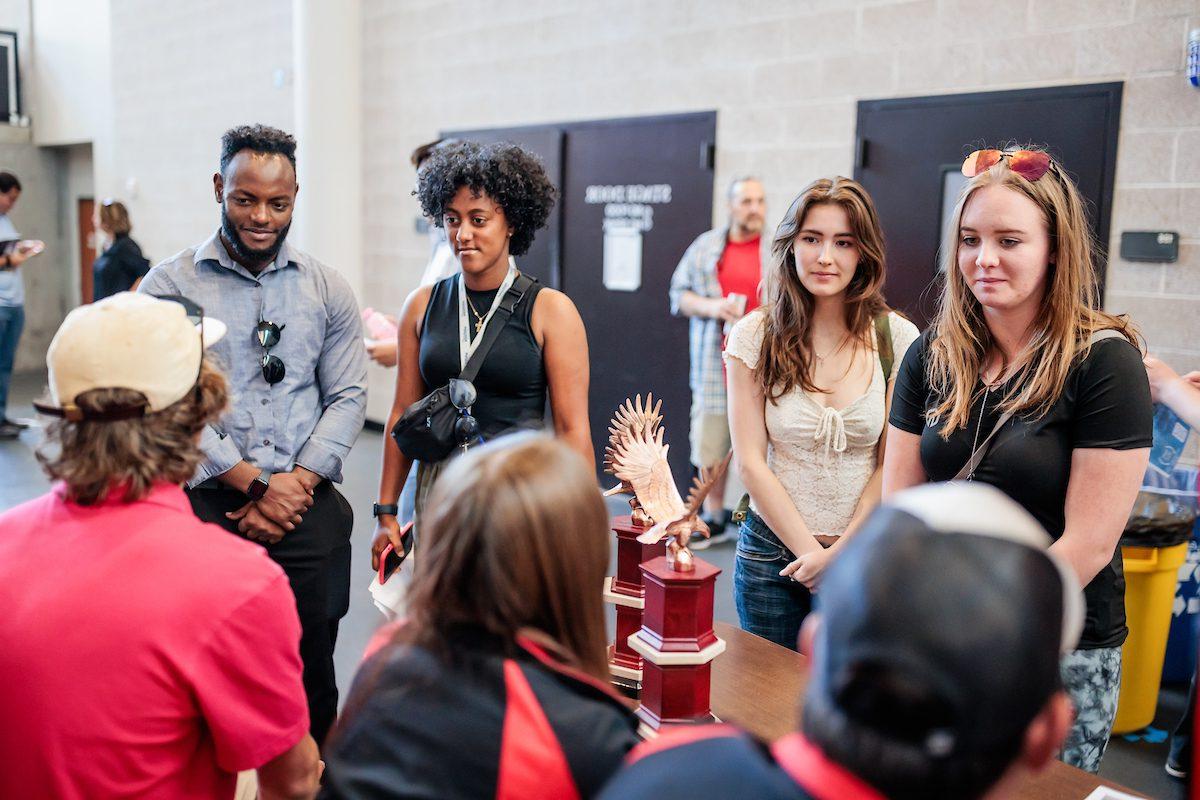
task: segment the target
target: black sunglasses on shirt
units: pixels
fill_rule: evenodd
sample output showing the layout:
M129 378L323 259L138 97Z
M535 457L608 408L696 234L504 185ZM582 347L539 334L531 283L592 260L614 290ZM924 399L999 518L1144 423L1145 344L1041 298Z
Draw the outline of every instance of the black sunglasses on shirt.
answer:
M286 368L284 362L277 356L270 354L269 350L279 343L282 332L286 326L263 320L260 320L256 327L256 337L263 350L263 355L260 362L263 378L269 385L273 385L283 380L286 374Z

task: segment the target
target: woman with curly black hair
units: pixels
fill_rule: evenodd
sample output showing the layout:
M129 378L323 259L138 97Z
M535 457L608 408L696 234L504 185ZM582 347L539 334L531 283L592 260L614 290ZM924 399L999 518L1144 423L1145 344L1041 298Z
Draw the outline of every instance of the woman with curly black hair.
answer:
M397 382L387 430L391 430L405 410L432 390L459 376L504 297L520 276L513 257L525 254L553 208L556 192L537 158L516 145L464 142L438 149L419 170L417 194L425 215L444 229L462 272L411 293L404 305L399 325ZM577 309L566 295L533 282L504 324L472 383L477 393L471 410L485 441L514 430L543 428L547 396L556 434L594 466L588 415L589 354L585 330ZM385 445L376 516L378 520L372 551L373 567L389 542L402 554L396 500L414 461L389 438ZM418 519L426 496L444 462L418 462L416 507Z

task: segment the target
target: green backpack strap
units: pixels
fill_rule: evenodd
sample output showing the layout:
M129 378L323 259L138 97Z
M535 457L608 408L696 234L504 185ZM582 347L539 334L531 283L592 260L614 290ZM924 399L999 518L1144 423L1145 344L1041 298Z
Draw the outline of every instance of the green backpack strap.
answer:
M748 515L750 503L750 497L748 493L742 496L734 510L732 516L733 522L739 524L745 521Z
M885 379L885 386L890 382L894 361L894 352L892 340L889 313L885 312L875 318L874 323L878 355Z

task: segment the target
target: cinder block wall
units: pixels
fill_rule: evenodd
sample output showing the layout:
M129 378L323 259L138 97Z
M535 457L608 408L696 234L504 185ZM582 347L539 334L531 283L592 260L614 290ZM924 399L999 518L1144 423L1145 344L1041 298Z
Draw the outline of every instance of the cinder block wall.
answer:
M154 262L206 239L219 225L219 210L213 198L211 177L218 167L220 134L233 125L260 122L290 130L293 124L292 65L292 0L245 2L234 0L192 0L178 3L155 0L111 0L114 141L111 161L100 164L108 185L97 185L97 193L116 196L128 203L134 227L133 235ZM275 86L275 70L283 69L281 86ZM131 196L128 179L136 180L136 197Z
M1187 31L1200 25L1198 0L882 0L566 0L500 0L474 12L425 1L364 0L364 149L366 294L375 306L397 308L417 280L427 249L412 223L417 213L407 153L440 130L717 109L718 115L717 192L735 173L754 172L766 179L772 224L798 189L816 176L851 172L856 101L866 99L1123 80L1125 88L1106 307L1134 315L1156 350L1181 369L1200 369L1200 90L1190 88L1183 74ZM1179 264L1146 267L1118 261L1116 239L1122 229L1177 229L1185 236Z

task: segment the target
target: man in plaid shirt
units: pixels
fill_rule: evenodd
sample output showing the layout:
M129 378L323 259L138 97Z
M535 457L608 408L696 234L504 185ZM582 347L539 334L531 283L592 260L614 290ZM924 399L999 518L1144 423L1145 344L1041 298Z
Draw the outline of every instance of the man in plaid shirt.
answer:
M689 383L692 394L690 438L691 462L696 467L710 467L725 457L731 446L727 414L726 383L721 355L726 327L759 305L761 268L769 252L769 239L762 236L766 210L763 184L756 177L735 177L728 190L729 223L700 235L687 249L673 275L669 292L672 315L689 317L690 369ZM706 498L703 517L712 531L712 539L693 544L694 549L734 538L735 532L724 533L732 513L724 508L725 480L723 476Z

